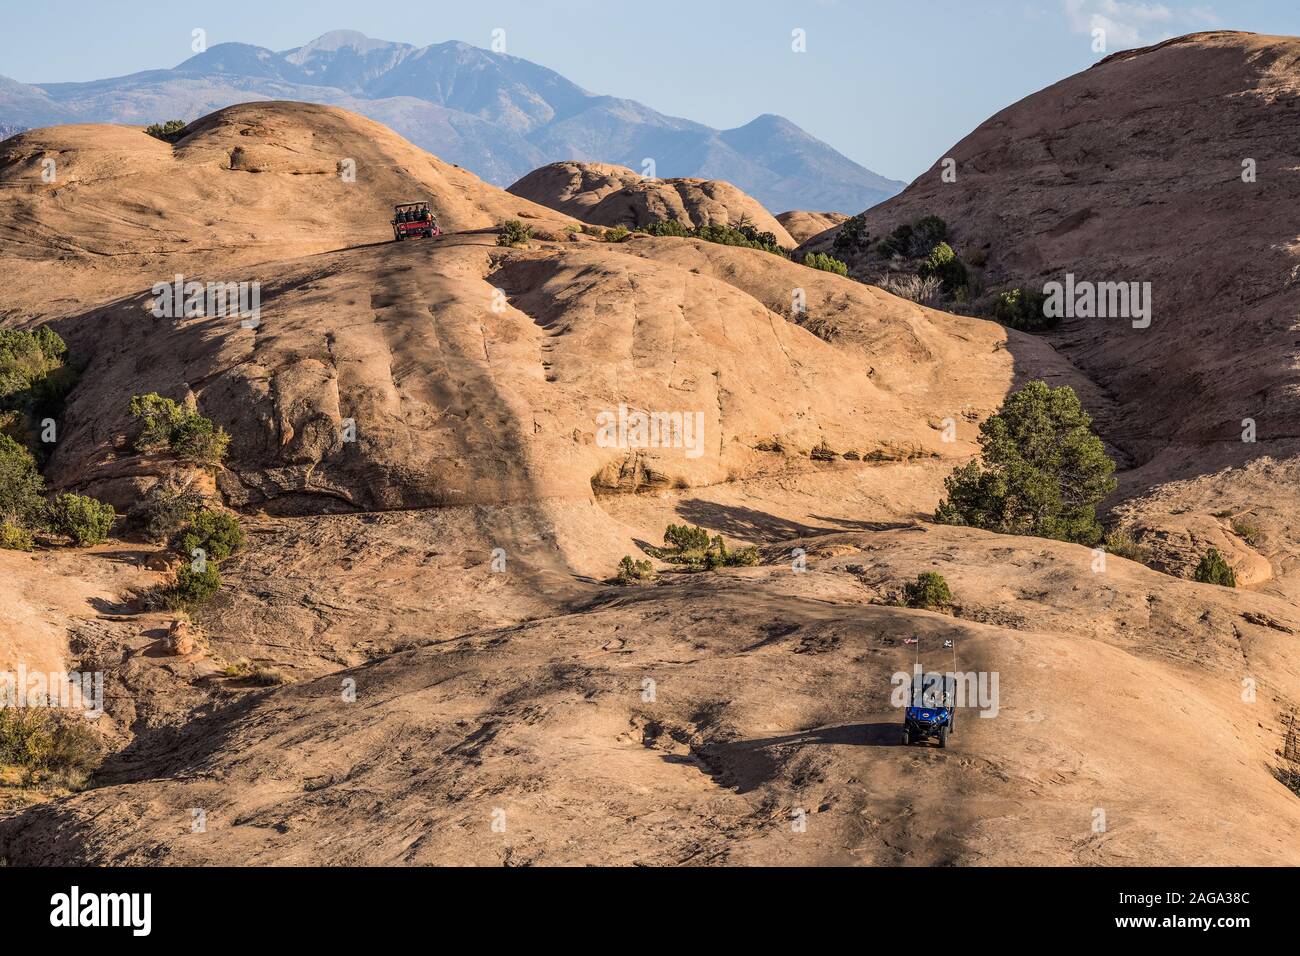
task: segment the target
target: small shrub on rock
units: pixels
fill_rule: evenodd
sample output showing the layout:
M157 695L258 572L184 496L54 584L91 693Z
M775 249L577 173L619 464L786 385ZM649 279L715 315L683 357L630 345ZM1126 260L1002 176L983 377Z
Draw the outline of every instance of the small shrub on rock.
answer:
M107 539L116 515L113 506L90 497L73 493L60 493L48 502L47 517L49 529L53 532L70 538L75 547L83 547L101 543Z
M632 556L625 555L620 562L615 578L618 584L626 586L653 581L658 576L651 562L647 560L633 560Z
M836 235L832 245L833 251L844 253L850 253L867 248L870 242L870 237L864 214L857 214L842 223Z
M899 256L906 258L916 258L928 256L940 244L946 244L948 234L946 222L938 216L924 216L913 223L902 223L876 244L875 251L884 258Z
M1263 542L1263 531L1258 524L1246 518L1234 518L1231 523L1233 532L1253 547L1259 547Z
M967 270L948 243L940 241L929 253L925 262L921 265L918 275L922 278L933 277L938 279L944 292L952 294L967 285L968 277Z
M921 218L913 224L912 233L912 238L914 254L920 252L926 252L932 249L937 245L945 242L948 237L946 222L938 216L930 215Z
M139 505L131 511L129 518L137 525L141 527L146 538L153 542L169 541L188 523L203 505L204 497L190 488L165 480L151 487Z
M1193 577L1196 582L1207 583L1232 588L1236 587L1235 573L1217 549L1211 548L1201 559L1194 572Z
M187 124L183 120L173 119L160 124L156 123L146 127L145 132L149 135L169 143L175 143L181 138L181 134Z
M650 235L695 238L719 244L758 249L786 258L788 254L778 244L776 236L768 231L758 231L743 218L735 225L709 224L695 228L686 227L676 220L664 220L642 227L637 230Z
M952 604L952 595L949 587L942 575L935 572L922 572L915 581L904 585L903 595L906 605L913 608L941 608Z
M77 375L75 368L69 364L67 346L61 337L46 324L33 330L15 329L0 329L0 430L17 440L39 457L49 449L42 443L34 441L42 418L58 418L65 396L76 383Z
M286 679L283 673L276 668L254 664L246 658L242 659L224 668L223 672L224 676L236 680L247 680L259 686L274 686L285 683Z
M747 546L727 552L725 560L726 566L756 566L760 560L760 553L757 546Z
M210 420L201 415L191 402L183 405L154 393L134 396L131 400L130 411L137 424L137 430L131 442L135 450L144 453L170 453L183 460L205 467L217 467L224 457L229 443L229 435Z
M716 570L723 567L750 566L758 565L760 558L758 547L750 546L734 550L729 550L721 536L714 536L704 556L704 567L709 570Z
M1150 556L1148 550L1144 547L1126 531L1116 530L1107 534L1102 544L1104 550L1119 557L1145 564Z
M26 528L36 527L41 522L44 512L44 481L37 468L35 460L28 450L8 436L0 433L0 523Z
M653 236L683 237L683 238L692 236L694 230L675 219L661 220L640 228L641 231Z
M81 716L60 714L47 708L27 707L0 707L0 764L18 767L29 782L57 781L71 787L80 787L101 762L103 751L102 740Z
M923 276L901 273L884 273L874 284L886 292L904 298L922 305L932 305L939 300L941 293L941 281L935 276Z
M532 228L526 225L516 218L506 221L501 225L496 242L497 246L510 247L526 244L532 236Z
M819 252L814 254L809 252L805 257L802 263L806 266L846 277L848 276L848 264L824 253Z
M174 539L174 548L186 559L192 558L196 549L202 549L207 561L222 562L243 545L244 537L237 518L228 512L201 509L194 513L188 525Z
M1021 331L1035 333L1049 330L1059 326L1060 317L1045 315L1044 305L1047 297L1042 292L1027 288L1015 288L999 294L993 301L990 313L991 318L1008 327Z
M34 548L34 542L32 534L28 529L16 525L5 523L0 523L0 549L31 552Z
M708 532L703 528L686 525L679 526L671 524L666 527L664 538L664 544L683 554L706 551L710 544L710 538Z
M217 593L221 586L221 580L216 562L205 562L201 570L195 570L193 563L184 564L177 570L175 583L161 594L161 602L163 606L173 610L195 611L203 606Z

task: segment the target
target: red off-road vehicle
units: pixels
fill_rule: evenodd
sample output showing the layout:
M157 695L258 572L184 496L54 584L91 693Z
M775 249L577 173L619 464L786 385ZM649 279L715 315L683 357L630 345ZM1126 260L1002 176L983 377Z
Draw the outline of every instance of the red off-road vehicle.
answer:
M418 237L430 238L442 234L435 217L431 212L427 201L398 204L394 208L394 217L391 223L393 228L395 241L401 241L407 238Z

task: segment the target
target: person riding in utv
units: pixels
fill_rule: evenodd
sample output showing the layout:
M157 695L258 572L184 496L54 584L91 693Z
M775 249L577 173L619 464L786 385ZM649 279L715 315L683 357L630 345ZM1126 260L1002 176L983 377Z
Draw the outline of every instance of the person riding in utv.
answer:
M940 748L946 748L948 737L954 732L956 704L956 675L926 674L917 673L912 682L901 735L901 744L910 745L929 739L937 739Z
M430 238L441 235L441 230L427 200L400 204L394 206L394 216L391 222L396 242L409 238Z

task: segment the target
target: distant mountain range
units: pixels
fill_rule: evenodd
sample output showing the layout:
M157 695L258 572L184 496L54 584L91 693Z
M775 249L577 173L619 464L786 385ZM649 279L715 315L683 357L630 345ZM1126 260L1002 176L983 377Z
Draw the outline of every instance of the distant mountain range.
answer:
M423 47L372 39L353 31L334 31L296 49L280 52L242 43L221 43L171 69L147 71L100 81L28 85L0 76L0 135L52 124L97 122L144 124L175 118L190 120L233 103L270 99L300 100L341 106L380 121L440 158L466 167L493 184L505 186L545 163L570 159L620 164L640 170L646 157L654 159L656 176L720 179L732 182L774 212L795 209L857 213L898 193L905 186L862 167L782 117L766 114L737 129L721 130L656 112L635 101L591 94L555 72L528 61L453 41Z

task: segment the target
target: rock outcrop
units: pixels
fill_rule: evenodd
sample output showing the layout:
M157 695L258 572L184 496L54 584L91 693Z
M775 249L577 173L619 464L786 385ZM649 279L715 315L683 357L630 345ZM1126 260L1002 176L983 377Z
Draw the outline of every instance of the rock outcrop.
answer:
M674 219L689 227L748 224L761 232L772 232L780 246L791 249L797 244L781 223L756 201L733 185L719 180L647 178L625 167L598 163L560 162L538 168L507 188L510 193L551 208L590 224L633 227Z

